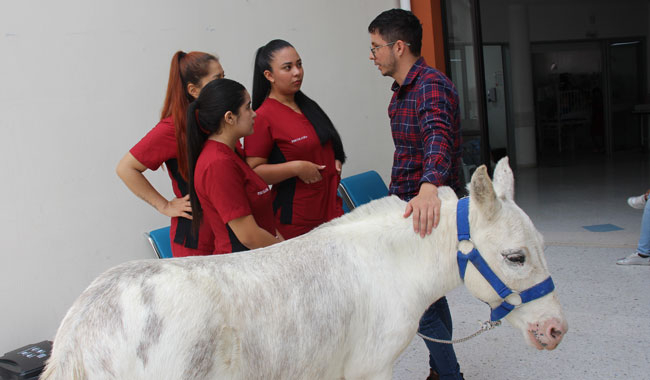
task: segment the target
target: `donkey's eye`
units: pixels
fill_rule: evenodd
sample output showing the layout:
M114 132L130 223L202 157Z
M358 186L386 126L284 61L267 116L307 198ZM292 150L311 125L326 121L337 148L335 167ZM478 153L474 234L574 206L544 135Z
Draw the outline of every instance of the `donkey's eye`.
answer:
M522 251L516 251L514 252L509 252L504 254L504 256L508 261L509 263L521 266L525 263L526 258L524 252Z

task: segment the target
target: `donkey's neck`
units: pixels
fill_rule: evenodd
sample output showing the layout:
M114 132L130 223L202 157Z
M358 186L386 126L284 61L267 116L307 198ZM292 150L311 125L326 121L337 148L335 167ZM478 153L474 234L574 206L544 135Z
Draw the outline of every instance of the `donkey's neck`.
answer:
M456 221L456 207L458 199L450 188L440 188L441 208L441 217L438 227L433 230L432 234L422 238L414 233L411 217L406 219L399 214L395 233L387 233L386 236L394 236L396 240L388 243L396 256L390 269L394 273L396 285L403 287L405 293L413 297L408 303L421 312L438 299L461 284L456 256L458 243ZM403 214L405 204L402 202L395 208Z
M458 199L450 188L442 187L438 189L441 202L441 217L438 227L433 230L432 234L422 238L414 232L412 218L403 218L406 203L395 197L387 197L362 206L357 210L331 222L320 230L323 235L322 241L327 241L334 236L341 241L341 246L359 247L350 258L368 269L363 272L373 283L382 284L387 288L399 290L400 297L404 298L404 306L409 308L414 314L421 313L432 303L462 283L459 274L456 256L457 248L456 208Z
M422 259L422 272L423 298L422 302L427 306L463 283L460 277L457 259L458 242L457 237L456 214L457 198L450 189L445 188L450 194L440 194L441 202L441 215L438 227L434 229L431 235L423 239L424 250L418 253Z

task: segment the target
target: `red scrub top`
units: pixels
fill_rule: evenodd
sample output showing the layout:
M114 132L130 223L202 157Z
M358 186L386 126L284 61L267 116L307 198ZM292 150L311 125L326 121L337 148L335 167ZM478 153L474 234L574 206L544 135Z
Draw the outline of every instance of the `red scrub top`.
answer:
M335 155L330 141L322 146L313 126L305 116L274 99L268 97L256 111L255 130L254 134L244 138L244 148L247 156L267 158L269 165L297 160L303 160L326 166L321 172L322 180L312 184L306 184L296 176L273 186L274 208L278 229L285 239L291 238L308 232L319 225L337 217L343 215L342 202L336 193L341 179L335 167Z
M272 195L268 186L247 164L244 159L223 143L212 140L207 140L197 161L194 177L195 189L203 211L203 225L209 225L213 232L215 239L215 254L243 251L248 249L237 238L227 223L243 216L252 215L259 226L275 236L276 232L275 223L272 206Z
M131 154L141 163L151 170L156 170L164 163L172 183L174 195L179 198L188 194L188 184L181 175L178 167L175 132L174 124L171 117L162 120L130 150ZM180 217L173 217L171 219L170 238L173 257L178 257L213 254L214 248L214 236L211 230L202 224L198 232L198 237L193 234L191 228L191 220Z

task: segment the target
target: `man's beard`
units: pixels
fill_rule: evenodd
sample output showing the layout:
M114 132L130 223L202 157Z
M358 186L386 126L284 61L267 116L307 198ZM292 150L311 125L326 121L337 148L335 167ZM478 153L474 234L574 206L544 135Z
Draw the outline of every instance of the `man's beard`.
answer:
M395 74L396 70L396 66L397 66L395 57L391 53L391 58L389 62L385 65L381 65L385 70L382 71L382 75L391 77Z

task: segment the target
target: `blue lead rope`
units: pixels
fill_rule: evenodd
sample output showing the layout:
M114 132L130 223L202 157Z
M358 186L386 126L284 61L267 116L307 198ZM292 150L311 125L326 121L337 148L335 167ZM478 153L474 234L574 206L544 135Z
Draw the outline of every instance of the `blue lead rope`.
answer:
M459 267L460 277L464 280L466 269L469 260L490 284L503 301L501 305L491 311L490 321L496 321L502 319L519 305L513 305L506 301L505 298L516 292L512 290L500 280L482 257L475 247L466 255L458 249L457 255L457 259ZM464 197L459 200L457 206L457 233L459 242L466 240L471 242L468 214L469 214L469 197ZM521 300L521 304L529 302L542 297L550 293L554 290L554 285L550 275L547 279L537 284L530 288L519 293Z

